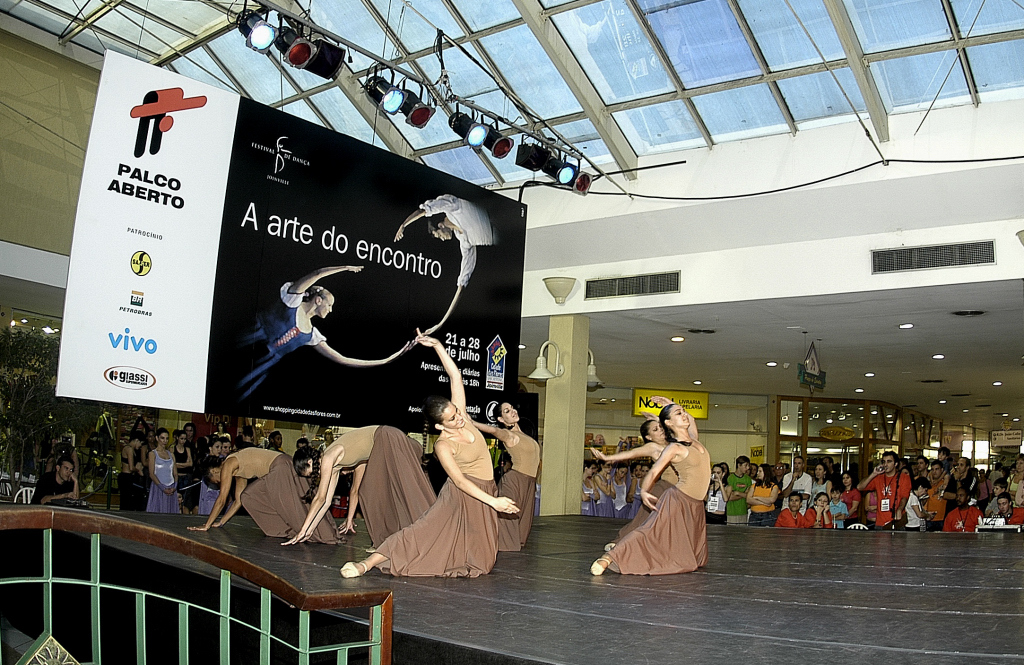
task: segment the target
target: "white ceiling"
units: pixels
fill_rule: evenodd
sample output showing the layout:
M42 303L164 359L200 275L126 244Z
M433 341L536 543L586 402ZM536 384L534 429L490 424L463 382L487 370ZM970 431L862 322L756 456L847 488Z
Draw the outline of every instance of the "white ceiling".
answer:
M807 395L807 389L798 384L796 364L803 361L807 344L816 341L822 366L827 374L826 390L814 393L823 397L880 400L914 408L943 420L946 425L971 425L984 429L998 429L1005 418L1024 417L1024 375L1021 334L1024 323L1024 282L1007 281L783 299L609 312L590 315L590 348L595 356L598 374L606 386L699 390L713 393ZM524 376L533 371L537 350L548 334L546 317L523 319L520 373ZM983 316L967 318L951 314L960 310L984 310ZM714 334L687 333L691 328L716 330ZM681 344L668 341L673 334L687 338ZM900 323L914 323L914 329L900 330ZM944 360L931 359L936 352L946 355ZM766 367L768 360L780 363L774 368ZM920 383L938 379L944 383Z

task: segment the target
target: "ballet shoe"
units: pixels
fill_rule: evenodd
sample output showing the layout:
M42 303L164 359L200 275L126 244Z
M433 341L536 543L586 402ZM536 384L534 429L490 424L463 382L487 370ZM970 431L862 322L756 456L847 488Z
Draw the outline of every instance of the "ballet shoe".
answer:
M616 546L616 542L610 542L605 545L604 549L605 553L610 551Z
M340 573L343 578L355 578L364 575L368 569L364 563L360 562L348 562L341 568ZM359 569L359 566L364 567L361 573Z
M592 564L590 571L592 575L597 576L603 575L608 566L610 562L602 556Z

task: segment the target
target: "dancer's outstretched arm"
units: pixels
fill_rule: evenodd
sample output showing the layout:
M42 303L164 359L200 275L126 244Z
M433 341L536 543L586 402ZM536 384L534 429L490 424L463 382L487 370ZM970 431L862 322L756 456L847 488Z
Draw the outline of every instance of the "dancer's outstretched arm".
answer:
M408 216L406 220L402 224L396 233L395 242L399 241L404 235L404 229L413 222L425 216L425 212L422 210L417 210Z
M474 421L471 421L480 431L496 438L504 443L506 447L513 447L519 443L519 435L514 431Z
M391 362L404 354L416 345L414 340L407 343L404 347L387 357L382 359L374 360L366 360L349 358L339 353L331 347L326 342L322 342L314 347L320 354L337 363L344 366L355 367L369 367L380 366Z
M651 469L644 477L640 493L643 503L652 511L656 509L657 498L649 492L655 481L661 474L677 454L687 454L688 450L682 444L670 443L663 451L656 461Z
M321 456L320 465L320 482L315 495L311 501L304 522L295 537L281 544L285 546L303 542L309 539L327 511L329 507L328 497L332 497L339 479L340 469L334 469L337 458L344 453L344 446L338 445L331 445Z
M293 282L289 290L292 294L300 294L307 290L323 277L345 271L354 272L360 272L364 266L334 266L321 268Z
M422 345L434 348L448 376L451 389L451 396L450 400L461 414L468 420L466 413L466 401L463 378L459 369L454 361L440 341L424 333L417 329L416 342Z
M424 334L429 335L439 329L447 320L453 312L461 296L463 290L463 286L459 285L451 303L448 309L440 322L425 331Z
M508 497L498 496L492 496L482 490L465 476L455 461L451 445L446 441L439 439L436 443L434 449L435 454L454 485L469 496L489 506L499 513L515 514L520 512L514 501Z
M657 445L649 442L642 446L609 455L605 454L598 449L591 447L590 449L593 455L598 459L602 461L613 462L617 462L640 458L649 457L653 459L657 459L661 453Z

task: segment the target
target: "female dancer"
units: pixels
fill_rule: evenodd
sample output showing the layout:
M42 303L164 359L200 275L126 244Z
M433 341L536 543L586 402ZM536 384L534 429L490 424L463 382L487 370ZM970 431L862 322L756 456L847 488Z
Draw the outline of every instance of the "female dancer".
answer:
M212 442L208 446L208 451L207 456L202 459L197 467L199 471L200 481L200 489L197 514L204 516L208 516L211 512L219 495L219 488L215 484L211 484L207 479L203 471L207 459L216 460L222 459L221 453L223 444L219 438L214 437Z
M300 528L307 513L301 498L309 488L305 478L311 474L318 452L308 449L297 451L294 459L278 451L250 447L229 455L224 461L211 457L204 462L204 476L208 482L220 485L220 492L204 526L189 526L190 531L205 531L225 525L242 506L268 537L293 538ZM338 540L333 520L328 515L316 528L309 539L315 542L333 544ZM234 487L234 501L221 518L221 513L232 494Z
M143 474L143 465L139 455L145 435L141 430L133 430L129 436L129 442L121 449L121 470L118 480L118 484L120 495L120 510L127 511L137 511L143 509L142 501L144 489Z
M593 575L601 575L608 569L624 574L670 574L691 572L707 563L707 542L703 500L710 480L710 459L707 449L689 434L694 419L680 406L671 404L661 409L660 420L671 440L645 479L641 494L644 503L655 512L644 524L625 536L615 547L593 563L590 570ZM649 491L658 475L669 465L674 465L680 478L676 486L665 491L657 503Z
M595 516L595 501L597 489L593 479L600 467L600 462L593 460L585 460L584 465L581 500L581 516Z
M173 456L167 449L169 434L165 428L159 428L156 432L156 448L149 452L148 459L149 476L152 482L145 512L158 513L179 513L179 507L177 489L177 471Z
M396 428L385 426L368 426L344 433L322 452L319 465L315 467L305 499L310 502L305 521L295 536L282 545L290 545L308 540L330 507L329 498L334 496L340 473L349 471L353 474L349 497L347 521L340 533L356 532L353 521L357 506L361 506L366 525L374 547L379 547L388 536L413 523L435 502L436 496L421 466L422 447Z
M499 515L498 528L498 551L519 551L525 545L531 531L533 519L532 503L535 495L537 473L540 461L540 447L536 440L524 433L519 424L518 410L510 402L502 402L499 407L500 411L498 422L505 427L496 427L474 422L477 429L502 441L508 454L512 460L512 468L503 475L498 485L498 493L513 500L515 505L523 507L517 515Z
M424 405L424 413L441 433L434 446L434 453L449 476L434 505L413 524L389 536L374 554L360 562L347 562L341 570L342 577L358 577L376 565L384 572L397 576L473 577L491 572L497 552L497 512L513 514L519 510L511 498L497 496L490 456L484 438L465 414L466 400L461 372L441 343L417 331L417 343L434 348L448 376L451 387L451 401L437 396L428 397Z
M595 516L600 517L615 517L614 502L616 497L616 493L613 482L613 463L609 462L604 462L601 467L600 471L594 475L593 480L598 490L597 499L595 505Z
M627 465L619 464L615 466L611 481L615 495L613 502L614 512L613 516L617 518L628 518L633 517L628 514L631 506L628 501L628 492L630 484L629 470Z
M319 269L294 282L285 282L280 289L280 302L258 315L255 327L240 339L240 346L259 344L263 345L263 355L255 360L253 369L238 383L238 402L246 399L265 379L271 368L287 354L303 346L311 346L318 352L332 361L345 366L362 367L382 365L390 362L412 348L414 343L410 342L399 351L387 358L371 361L348 358L342 355L328 345L324 336L313 326L312 319L316 317L324 318L332 312L335 299L334 295L316 282L327 276L346 271L357 273L362 270L362 266L336 266Z
M456 236L460 244L462 259L456 292L448 309L439 323L424 331L423 335L430 335L444 324L454 310L464 288L468 285L476 263L477 246L494 244L494 235L487 212L474 204L449 194L446 194L420 204L420 209L413 213L405 220L396 233L395 242L401 240L408 225L423 217L430 217L439 214L445 215L440 221L428 220L428 233L445 242Z
M182 495L181 512L185 514L191 514L196 505L195 493L191 487L193 478L193 463L192 450L187 441L187 433L183 430L175 430L173 434L175 442L172 452L178 477L178 490Z

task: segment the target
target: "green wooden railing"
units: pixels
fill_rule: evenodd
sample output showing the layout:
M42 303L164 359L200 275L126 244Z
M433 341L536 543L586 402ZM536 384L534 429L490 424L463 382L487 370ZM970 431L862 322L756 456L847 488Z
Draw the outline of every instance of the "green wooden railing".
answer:
M39 576L0 577L0 587L15 584L39 584L42 592L43 631L21 659L26 662L53 634L53 592L56 584L88 587L90 599L91 661L80 661L85 665L101 665L101 591L106 589L130 593L135 599L136 663L146 664L146 599L153 598L171 602L178 607L178 661L180 665L189 664L190 610L206 614L217 621L219 638L219 665L230 665L232 652L231 629L234 624L259 635L259 663L271 663L271 644L276 643L296 654L299 665L308 665L313 654L335 653L338 665L347 664L350 650L368 650L371 665L389 665L391 661L392 598L390 590L315 593L303 592L270 572L234 555L182 536L139 523L79 510L34 506L0 506L0 531L17 529L42 530L42 572ZM179 598L102 581L100 575L101 536L113 536L176 552L220 568L218 608L213 609ZM367 640L313 647L310 642L312 612L369 606L369 634ZM54 575L53 530L90 534L89 579L58 577ZM232 576L245 579L259 588L259 625L253 625L231 614ZM274 597L299 610L297 646L273 633L271 616Z

